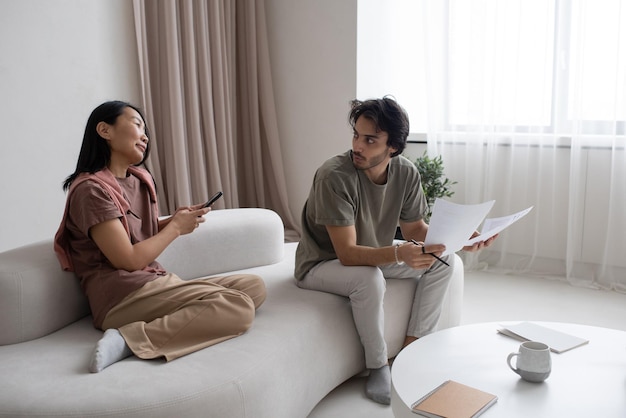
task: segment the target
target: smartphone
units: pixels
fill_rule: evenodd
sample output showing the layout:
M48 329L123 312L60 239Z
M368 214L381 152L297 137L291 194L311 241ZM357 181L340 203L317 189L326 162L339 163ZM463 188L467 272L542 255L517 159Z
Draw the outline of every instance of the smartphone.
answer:
M202 207L203 208L209 207L210 206L222 196L224 194L220 191L219 191L206 202Z

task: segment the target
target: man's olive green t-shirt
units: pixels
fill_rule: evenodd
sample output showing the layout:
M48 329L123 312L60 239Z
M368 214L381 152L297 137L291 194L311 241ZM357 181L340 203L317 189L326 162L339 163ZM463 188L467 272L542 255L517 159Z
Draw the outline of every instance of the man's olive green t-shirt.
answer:
M357 245L376 247L390 246L393 241L398 221L412 222L423 218L427 210L427 202L422 190L419 173L413 163L403 156L396 156L390 160L386 184L380 185L371 182L364 172L355 168L351 156L351 150L326 161L316 172L310 192L302 212L302 237L296 252L295 278L299 280L303 279L310 269L321 261L337 258L325 225L338 226L355 226L357 237Z

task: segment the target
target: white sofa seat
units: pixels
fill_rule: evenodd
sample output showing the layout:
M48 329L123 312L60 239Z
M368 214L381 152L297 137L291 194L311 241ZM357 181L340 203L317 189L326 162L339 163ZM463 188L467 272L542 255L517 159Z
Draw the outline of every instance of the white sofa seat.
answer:
M243 335L167 363L161 360L148 361L130 357L97 374L86 371L92 351L102 332L93 328L85 299L73 274L61 271L49 241L0 253L0 416L127 417L305 417L323 397L340 384L364 369L363 351L356 332L347 298L300 289L295 285L293 275L296 243L283 243L283 222L274 212L264 209L229 209L212 211L198 230L177 240L159 259L166 268L186 279L230 272L244 271L260 275L266 282L268 296L251 329ZM399 351L406 329L415 282L410 280L389 280L385 300L385 331L391 357ZM440 323L440 328L459 325L463 290L463 266L459 257Z

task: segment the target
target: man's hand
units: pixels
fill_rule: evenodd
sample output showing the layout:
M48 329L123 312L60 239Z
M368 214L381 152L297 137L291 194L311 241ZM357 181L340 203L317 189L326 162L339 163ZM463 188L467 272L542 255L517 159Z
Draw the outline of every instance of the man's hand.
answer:
M441 257L446 248L444 244L431 245L426 247L420 242L416 243L408 242L398 247L398 259L414 269L425 269L430 268L438 259L432 256L433 254L439 257Z
M476 252L484 248L489 247L498 236L498 233L485 241L480 241L476 243L471 246L467 246L463 247L463 250L469 252ZM480 235L480 233L476 231L475 231L470 238L471 239L476 237Z

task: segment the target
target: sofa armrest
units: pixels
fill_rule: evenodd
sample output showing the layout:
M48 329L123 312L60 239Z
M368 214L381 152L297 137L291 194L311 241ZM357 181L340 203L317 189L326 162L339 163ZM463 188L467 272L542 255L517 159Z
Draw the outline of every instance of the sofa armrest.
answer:
M79 281L74 273L63 271L54 252L52 240L47 240L0 253L0 345L7 345L31 340L51 333L89 314L88 302L80 287Z
M175 274L184 279L199 278L226 272L277 263L284 258L284 226L280 217L272 210L256 208L229 209L214 210L205 215L205 221L192 233L179 237L162 253L158 260L167 271Z

